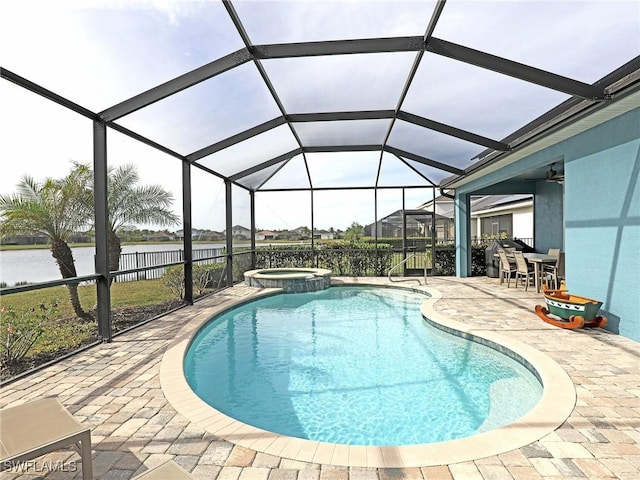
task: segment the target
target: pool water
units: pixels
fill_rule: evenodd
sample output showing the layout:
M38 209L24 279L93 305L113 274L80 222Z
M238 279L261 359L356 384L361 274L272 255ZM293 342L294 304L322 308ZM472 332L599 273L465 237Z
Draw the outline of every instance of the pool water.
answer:
M430 443L465 437L511 423L534 407L542 394L542 387L533 374L515 360L488 347L436 329L423 320L419 308L424 296L400 289L359 287L332 287L321 292L276 295L248 303L228 311L207 324L195 337L185 356L185 373L188 383L198 396L218 410L247 424L285 435L327 442L356 445L406 445Z

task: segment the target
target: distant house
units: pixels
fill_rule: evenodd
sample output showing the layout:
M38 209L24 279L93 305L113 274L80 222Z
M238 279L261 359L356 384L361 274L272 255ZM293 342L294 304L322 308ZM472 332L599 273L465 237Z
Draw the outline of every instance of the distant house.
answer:
M211 230L203 230L194 228L192 231L192 240L197 241L221 241L225 239L225 235L223 233ZM181 240L184 240L184 230L178 230L176 233L176 237Z
M294 232L286 230L284 230L276 232L275 240L297 240L299 239L299 235Z
M374 223L364 226L364 236L383 238L401 238L403 230L403 210L397 210ZM423 236L425 225L417 218L409 216L406 223L407 231L407 236Z
M0 243L4 245L31 245L48 244L48 237L38 234L35 235L12 235L14 236L7 235L2 237Z
M471 200L471 239L479 239L483 237L489 237L504 236L508 238L518 238L526 241L533 239L533 197L529 194L515 194L511 195L495 195L473 196ZM435 198L436 228L438 240L454 240L454 209L453 200L447 197L441 196ZM433 211L434 199L417 208L426 210Z
M50 239L46 236L41 234L35 234L31 235L14 235L12 236L8 235L1 237L0 244L5 245L43 245L48 243ZM92 243L94 240L91 232L89 233L81 233L71 234L66 240L66 242L71 244L76 243Z
M501 235L510 238L516 238L533 241L533 197L529 194L515 194L511 195L492 195L480 197L476 199L472 198L471 217L471 235L478 237L488 236L492 237Z
M310 229L304 226L302 226L290 231L292 235L291 238L294 239L302 240L311 238L311 234Z
M194 240L199 241L221 241L225 240L225 236L222 232L218 232L213 230L202 230L197 237L194 237Z
M454 208L453 199L443 196L438 196L435 199L418 206L418 210L424 210L434 212L435 216L435 235L437 241L444 242L453 242L455 238Z
M251 230L247 228L240 225L236 225L232 227L232 238L237 239L245 240L246 239L250 239L251 235ZM222 233L226 235L226 230Z
M92 238L92 237L87 234L76 234L69 236L69 237L67 241L69 243L91 243L93 239Z
M192 240L196 240L199 236L203 231L204 230L194 229L196 228L192 229ZM175 232L176 237L180 240L184 240L184 230L182 229Z
M329 231L320 229L315 229L317 230L314 230L313 238L315 239L326 240L330 240L334 239L334 233Z
M170 241L175 239L175 237L167 232L158 232L150 234L146 235L143 235L143 239L146 241L153 242L159 242Z
M256 241L267 240L274 240L277 236L276 232L266 230L262 230L264 231L256 232L255 239Z

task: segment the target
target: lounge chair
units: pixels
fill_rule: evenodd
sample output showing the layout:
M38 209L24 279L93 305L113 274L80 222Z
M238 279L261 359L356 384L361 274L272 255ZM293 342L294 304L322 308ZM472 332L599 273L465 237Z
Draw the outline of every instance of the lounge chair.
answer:
M34 459L50 452L72 445L77 449L82 461L82 480L92 480L92 456L90 428L79 423L63 405L54 397L47 397L24 404L0 410L0 471L11 467L25 461Z
M137 476L132 480L190 480L194 478L191 475L173 461L170 460L154 468Z

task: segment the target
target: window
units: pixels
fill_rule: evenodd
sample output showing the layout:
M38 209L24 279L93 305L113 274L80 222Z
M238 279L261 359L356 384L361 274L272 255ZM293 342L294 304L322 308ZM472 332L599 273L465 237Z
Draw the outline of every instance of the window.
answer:
M511 238L513 234L513 225L512 214L494 216L481 218L481 235L495 236L506 235L506 237Z

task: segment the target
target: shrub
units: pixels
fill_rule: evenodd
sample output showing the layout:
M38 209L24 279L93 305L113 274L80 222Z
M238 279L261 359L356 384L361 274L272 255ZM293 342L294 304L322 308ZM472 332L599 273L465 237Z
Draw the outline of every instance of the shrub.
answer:
M53 302L48 305L41 303L38 309L34 308L23 310L19 310L12 307L2 307L0 310L2 314L2 329L0 333L0 346L2 349L2 360L5 365L10 366L17 361L23 358L43 333L44 331L44 324L54 314L57 307L57 303Z
M434 265L434 271L435 275L450 276L455 275L455 262L456 254L454 246L448 246L446 247L437 247L436 250ZM472 249L471 276L481 276L486 275L485 254L485 246L473 246Z
M306 245L279 245L277 246L259 247L256 251L256 264L257 268L284 268L288 267L309 268L315 267L314 252Z
M224 274L224 263L216 263L214 264L199 264L193 265L192 273L193 277L193 287L195 296L204 294L207 289L217 288ZM185 292L184 277L184 266L175 266L167 268L163 278L163 282L178 299L183 300Z
M167 268L163 277L163 281L165 284L176 297L181 300L184 299L185 288L184 281L184 270L182 266L174 266Z
M353 243L344 241L332 241L334 242L321 243L313 250L304 245L287 245L264 247L258 248L256 254L256 268L285 268L289 267L308 268L323 268L331 270L334 275L339 276L349 275L356 276L384 276L391 266L393 255L391 244L374 244L366 242Z
M225 263L216 263L214 264L208 264L194 265L193 272L194 289L198 295L204 293L206 289L214 289L219 288L223 279L225 271Z

